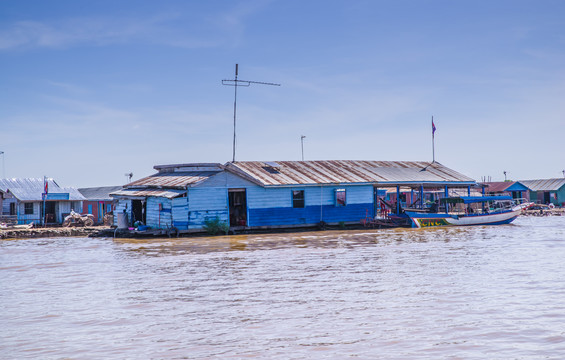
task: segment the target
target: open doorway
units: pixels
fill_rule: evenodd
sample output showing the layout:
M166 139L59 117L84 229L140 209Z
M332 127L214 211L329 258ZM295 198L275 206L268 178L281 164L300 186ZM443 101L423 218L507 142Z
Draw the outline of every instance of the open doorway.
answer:
M246 189L228 189L229 207L229 212L230 226L247 226L247 217L246 194Z
M49 201L45 201L45 218L44 220L46 224L54 224L56 221L56 202Z
M132 200L132 223L135 223L136 221L140 221L144 224L146 224L146 201L140 200Z

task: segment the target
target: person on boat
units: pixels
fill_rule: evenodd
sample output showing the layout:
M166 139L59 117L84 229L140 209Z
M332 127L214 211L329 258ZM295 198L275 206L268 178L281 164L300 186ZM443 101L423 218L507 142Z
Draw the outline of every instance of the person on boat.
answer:
M430 212L433 213L437 213L438 209L438 200L436 200L431 204L430 208Z
M474 210L470 204L467 206L467 213L469 214L473 214L474 212Z

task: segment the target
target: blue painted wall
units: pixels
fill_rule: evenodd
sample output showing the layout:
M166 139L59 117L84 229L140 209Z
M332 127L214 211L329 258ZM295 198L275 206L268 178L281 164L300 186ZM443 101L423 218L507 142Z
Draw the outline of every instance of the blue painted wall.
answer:
M247 189L248 217L248 226L276 226L287 225L316 224L322 221L328 223L349 222L357 222L365 218L367 214L373 218L373 185L350 185L348 186L316 186L306 187L272 188L253 187ZM304 190L305 208L292 208L292 190ZM336 206L335 189L346 189L346 206Z
M206 219L213 219L217 217L224 222L228 222L227 188L191 188L188 192L188 229L202 228Z
M160 197L148 197L146 205L146 225L152 228L157 229L165 229L172 226L172 203L171 199Z

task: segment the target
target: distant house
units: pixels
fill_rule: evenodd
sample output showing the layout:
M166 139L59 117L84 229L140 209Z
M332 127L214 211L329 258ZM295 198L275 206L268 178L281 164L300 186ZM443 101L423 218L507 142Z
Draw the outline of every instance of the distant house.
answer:
M61 224L65 216L72 210L79 212L82 210L82 203L85 199L76 188L65 188L61 187L52 179L47 179L48 191L44 201L45 184L43 179L37 178L15 178L11 179L0 179L0 189L3 193L2 210L2 214L16 216L18 224L39 223L44 223ZM44 203L45 205L45 217L44 214Z
M551 179L527 180L520 180L520 182L529 188L530 200L538 203L547 204L551 203L555 205L565 206L565 178L555 178Z
M113 192L121 190L122 186L109 186L105 187L78 188L78 190L86 199L83 203L82 214L93 214L96 224L100 224L104 222L104 217L105 215L113 212L114 200L109 194Z
M506 181L502 182L486 182L478 184L484 186L484 191L486 195L506 195L511 196L515 199L523 198L528 199L529 197L529 190L527 186L518 181Z
M181 230L203 229L206 221L216 218L234 228L266 228L312 226L322 223L358 223L362 218L374 216L379 206L378 199L386 188L411 188L418 194L423 194L430 189L447 193L448 187L468 189L477 182L438 163L386 161L290 161L276 162L238 161L223 165L218 163L158 165L154 167L158 173L125 185L123 189L110 194L117 200L115 218L120 214L127 217L130 223L140 221L154 228L174 227Z

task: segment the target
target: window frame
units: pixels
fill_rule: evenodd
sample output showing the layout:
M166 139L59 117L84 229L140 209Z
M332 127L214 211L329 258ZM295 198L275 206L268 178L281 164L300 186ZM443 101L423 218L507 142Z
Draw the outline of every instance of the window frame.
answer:
M301 189L293 189L292 191L291 189L291 194L292 208L298 209L301 208L305 208L305 190ZM301 197L300 197L296 195L301 194Z
M347 189L345 188L339 188L334 190L334 196L335 206L338 207L343 207L347 206ZM343 197L343 201L341 201L341 197ZM343 194L343 196L340 195Z
M34 213L34 204L32 203L27 202L25 203L24 204L24 215L33 215Z

